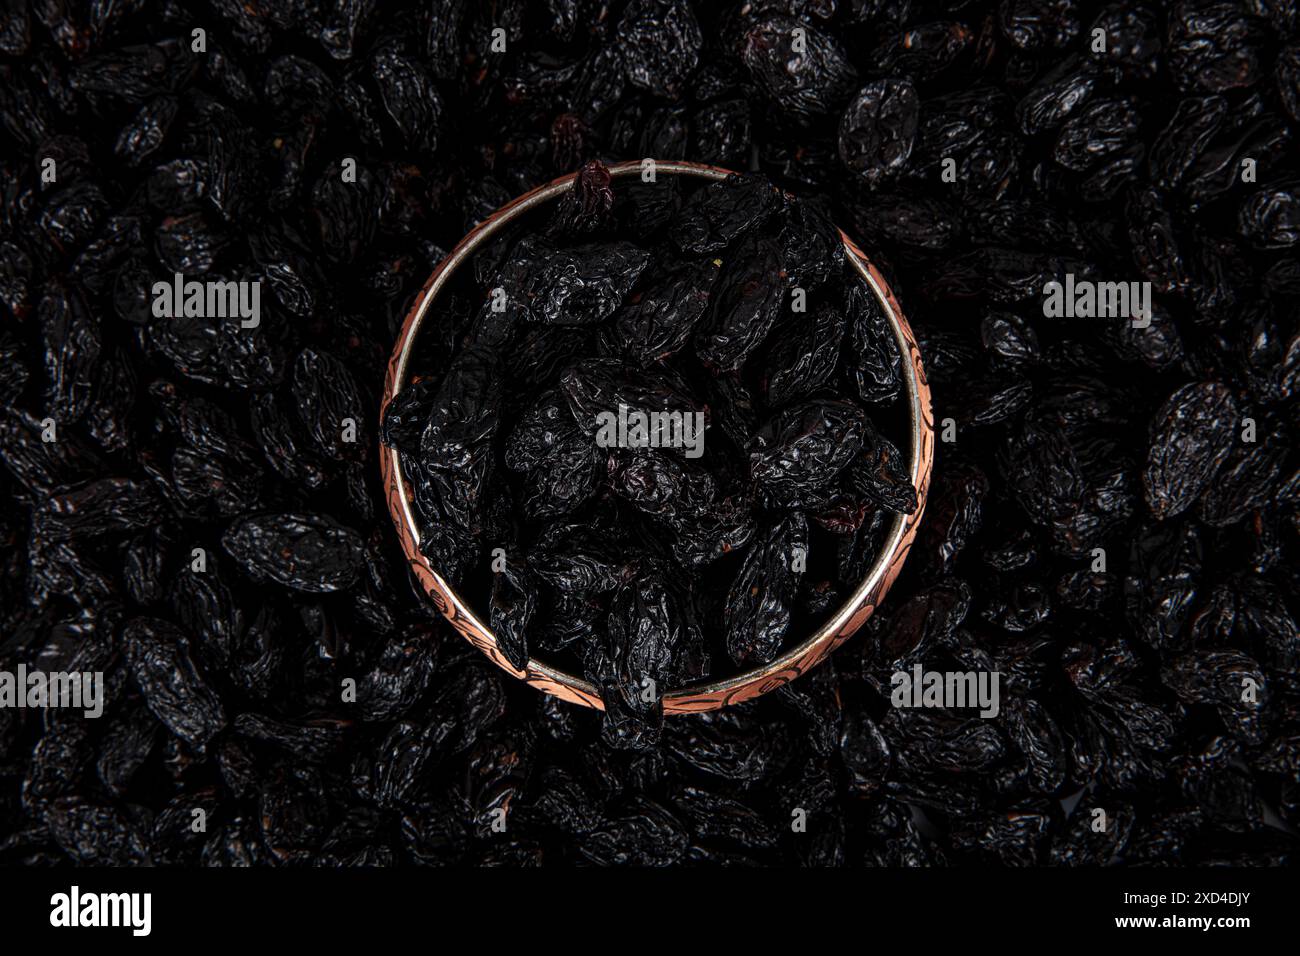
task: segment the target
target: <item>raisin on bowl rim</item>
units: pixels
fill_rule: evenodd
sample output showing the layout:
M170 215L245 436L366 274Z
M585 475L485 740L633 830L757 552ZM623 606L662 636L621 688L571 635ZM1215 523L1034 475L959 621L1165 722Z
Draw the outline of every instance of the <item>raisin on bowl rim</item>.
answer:
M860 248L840 229L848 259L873 292L883 309L901 353L910 424L910 476L917 493L917 507L911 515L894 514L883 546L861 584L835 614L805 640L768 663L724 679L699 681L663 693L664 713L705 712L757 697L788 683L815 666L864 625L900 573L924 513L934 456L933 420L929 390L917 341L886 281ZM599 691L590 682L531 657L522 671L511 664L500 650L491 629L461 600L419 549L419 534L398 451L380 444L379 462L388 506L413 578L443 616L466 639L501 668L534 687L567 701L603 710ZM568 192L577 173L562 176L512 200L474 227L433 271L406 316L387 367L380 406L380 422L390 401L405 387L409 362L419 331L435 299L458 269L479 247L509 223ZM655 173L723 180L734 171L706 164L655 160ZM644 159L609 165L611 179L640 175Z

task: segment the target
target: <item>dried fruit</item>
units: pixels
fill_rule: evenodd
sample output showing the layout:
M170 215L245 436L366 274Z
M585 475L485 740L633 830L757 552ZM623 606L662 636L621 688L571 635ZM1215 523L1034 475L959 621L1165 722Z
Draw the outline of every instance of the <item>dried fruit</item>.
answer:
M1300 129L1300 20L1287 0L953 0L940 4L875 0L374 2L214 2L192 23L182 3L0 4L0 600L0 669L102 672L104 716L0 706L0 865L784 865L1294 865L1300 800L1296 401L1300 378L1295 141ZM661 717L663 693L681 684L783 653L852 596L911 500L901 358L873 294L846 270L839 225L885 275L918 334L937 436L932 489L906 568L862 635L792 685L716 713ZM598 682L616 710L611 723L502 675L409 588L375 465L394 448L411 482L421 548L520 663L539 656ZM424 349L374 439L385 364L411 299L470 226L523 192L577 170L579 188L475 256L424 322ZM892 706L893 677L913 668L1001 674L998 716ZM1043 285L1066 276L1099 283L1151 282L1151 322L1043 316ZM704 453L598 445L595 415L628 409L701 413ZM260 319L155 315L153 285L183 280L260 283ZM646 158L714 163L743 174L705 187L668 173L611 180L603 162ZM809 448L814 488L784 480L787 452ZM790 440L748 448L761 427Z

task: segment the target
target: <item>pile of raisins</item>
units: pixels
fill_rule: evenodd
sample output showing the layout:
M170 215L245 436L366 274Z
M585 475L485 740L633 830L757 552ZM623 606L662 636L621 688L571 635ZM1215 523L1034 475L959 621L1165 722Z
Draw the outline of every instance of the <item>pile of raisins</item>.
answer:
M1105 865L1294 862L1300 821L1300 483L1295 442L1300 371L1300 14L1291 0L734 0L73 2L0 3L0 668L103 673L104 713L0 707L0 863L348 865L583 862L656 864ZM757 315L774 285L729 287L751 268L778 275L790 250L815 263L815 244L781 241L782 231L842 226L880 266L917 332L934 399L937 457L925 517L902 576L866 627L813 672L757 700L704 715L624 721L612 744L600 717L516 682L463 641L411 587L378 476L380 437L409 445L417 420L378 422L383 371L404 314L432 270L469 228L527 189L584 169L575 199L476 259L474 273L431 316L410 398L432 417L449 370L468 390L494 362L507 392L489 497L447 473L429 477L426 545L449 557L490 542L506 494L521 525L554 525L588 479L536 458L544 415L565 413L608 362L674 364L704 412L717 527L637 507L683 458L613 456L586 508L616 509L592 554L641 528L668 527L639 550L667 549L660 581L683 579L686 554L727 541L725 495L753 495L754 532L696 615L716 674L736 667L725 628L730 584L788 512L842 544L890 508L761 502L746 443L781 408L845 400L890 434L864 389L891 387L852 336L853 305L836 312L803 275L782 276L780 313L760 336L709 340L722 296ZM725 188L761 191L774 208L717 250L703 251L729 217L682 226L699 193L622 195L605 209L596 165L643 158L698 160L750 174ZM529 632L515 653L592 636L632 647L670 599L648 560L625 564L595 610L553 584L536 599L572 605L542 618L583 634ZM532 287L532 258L553 265L588 245L619 259L592 284L548 286L591 325L554 325L547 304L512 332L481 310L487 290ZM893 706L892 676L914 669L1000 674L999 712ZM260 321L156 315L153 286L179 273L191 281L261 282ZM1150 320L1047 317L1044 286L1070 275L1081 281L1151 283ZM837 555L814 541L791 607L810 620L845 594ZM508 624L525 614L527 537L474 605ZM711 278L709 301L682 344L674 322ZM702 662L668 658L626 672L695 673ZM810 290L802 323L788 305L795 282ZM524 407L553 380L564 399ZM625 270L652 257L629 289Z

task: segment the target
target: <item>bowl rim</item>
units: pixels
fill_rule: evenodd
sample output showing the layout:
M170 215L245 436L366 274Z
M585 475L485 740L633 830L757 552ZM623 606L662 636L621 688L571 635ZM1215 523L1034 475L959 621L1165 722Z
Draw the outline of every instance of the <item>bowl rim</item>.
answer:
M900 353L910 424L910 474L917 493L917 509L910 515L893 515L883 546L855 593L807 638L768 663L726 678L701 680L665 692L661 697L665 714L710 711L759 696L784 685L819 664L863 625L881 602L903 567L924 513L934 459L934 429L930 392L915 335L881 273L855 242L839 229L848 259L874 293L887 318ZM419 531L398 451L379 440L380 469L388 507L413 579L457 632L507 672L542 691L571 702L603 710L599 690L588 681L531 657L523 670L507 661L489 627L465 604L419 549ZM433 271L407 313L386 369L380 408L381 425L389 402L405 387L410 357L417 337L434 301L461 264L505 226L568 191L577 177L576 171L533 189L507 203L471 229ZM692 176L717 181L734 174L730 169L685 161L638 159L608 165L612 179L639 175L649 162L657 174Z

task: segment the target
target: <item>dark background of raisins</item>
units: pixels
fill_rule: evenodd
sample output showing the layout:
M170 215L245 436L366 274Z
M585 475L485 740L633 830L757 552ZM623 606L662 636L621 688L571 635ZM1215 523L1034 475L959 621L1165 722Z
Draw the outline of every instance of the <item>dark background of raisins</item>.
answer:
M106 672L111 694L104 718L0 709L0 863L616 863L1013 864L1282 863L1294 857L1299 808L1295 395L1298 370L1300 17L1286 0L1091 5L1067 0L650 2L5 2L0 5L0 538L0 664ZM407 587L377 484L374 425L383 365L409 299L463 231L511 197L589 160L645 156L756 168L798 193L823 196L886 272L921 338L938 419L955 419L957 441L941 445L923 533L885 609L826 666L755 704L669 723L662 748L645 755L614 754L598 742L598 719L509 680L429 614ZM915 664L1003 672L1002 713L994 720L888 707L889 674ZM264 280L260 328L152 319L149 287L176 271L192 277ZM1150 280L1156 293L1153 325L1042 318L1042 284L1065 272L1106 281ZM312 542L311 561L275 561L286 540ZM340 421L356 413L359 442L339 443ZM359 703L338 701L343 679L358 680ZM194 547L206 550L207 572L189 573ZM42 159L56 159L57 183L41 183ZM40 442L44 418L57 420L58 442ZM357 183L340 181L342 159L356 159ZM1106 550L1107 572L1091 572L1091 548ZM1261 688L1257 705L1240 700L1245 678ZM808 811L807 832L790 831L795 808ZM191 51L193 28L206 29L206 53Z

